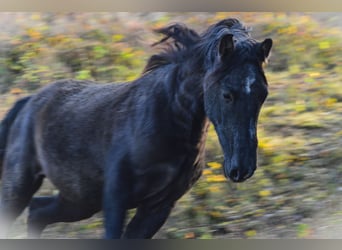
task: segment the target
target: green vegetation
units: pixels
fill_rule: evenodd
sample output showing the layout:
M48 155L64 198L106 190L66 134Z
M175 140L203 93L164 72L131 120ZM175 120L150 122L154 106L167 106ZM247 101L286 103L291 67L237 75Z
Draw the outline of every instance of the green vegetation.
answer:
M74 78L84 80L95 80L101 82L108 82L130 80L135 79L141 71L144 61L142 48L137 46L133 46L128 41L132 40L129 34L122 34L120 29L113 29L106 32L91 26L86 25L85 29L75 33L74 30L58 33L54 33L53 25L51 28L45 19L51 15L34 14L29 18L34 19L41 19L40 26L24 27L21 33L9 38L6 42L2 51L0 63L1 83L0 92L6 92L14 87L18 87L28 91L33 91L42 86L57 79L70 78ZM75 16L75 21L81 22L85 22L84 18L81 14L78 20Z
M0 91L4 93L0 100L0 116L20 95L33 91L47 83L59 78L73 78L94 80L104 82L132 80L141 72L146 59L151 53L149 45L158 38L151 36L151 29L175 21L182 21L199 30L216 21L229 16L237 16L254 29L252 34L260 39L271 36L274 41L274 47L270 61L265 70L269 83L269 96L261 112L258 130L259 134L259 167L252 178L245 183L235 184L227 181L222 174L222 153L214 129L210 129L207 144L207 164L200 181L178 203L169 220L157 236L167 238L237 238L283 237L308 238L315 234L310 224L319 211L333 209L341 209L342 163L341 117L342 113L342 28L332 27L329 22L318 22L311 14L257 13L192 13L119 16L99 14L74 14L72 26L63 15L56 16L37 14L30 16L32 23L39 22L39 26L26 26L15 36L3 36L0 60ZM94 230L101 236L101 220L98 216L78 226L52 226L47 233L48 237L55 236L54 231L80 231L69 237L95 237ZM58 32L51 20L64 21L65 30Z

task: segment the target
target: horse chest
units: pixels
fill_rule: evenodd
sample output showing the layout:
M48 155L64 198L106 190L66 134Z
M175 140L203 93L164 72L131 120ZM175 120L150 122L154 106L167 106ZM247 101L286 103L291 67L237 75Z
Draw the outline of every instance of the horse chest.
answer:
M137 177L134 187L135 204L144 204L150 206L154 206L163 202L173 202L179 199L186 191L190 189L200 176L202 172L202 158L199 154L187 156L184 155L175 157L173 160L152 164L148 170Z
M163 201L168 201L173 202L180 198L186 191L190 189L200 176L202 172L205 138L207 129L207 125L204 121L204 126L199 126L193 134L191 138L182 138L169 132L168 134L148 136L146 137L140 136L135 138L135 145L129 155L132 164L130 166L134 176L133 194L136 204L146 203L157 204Z

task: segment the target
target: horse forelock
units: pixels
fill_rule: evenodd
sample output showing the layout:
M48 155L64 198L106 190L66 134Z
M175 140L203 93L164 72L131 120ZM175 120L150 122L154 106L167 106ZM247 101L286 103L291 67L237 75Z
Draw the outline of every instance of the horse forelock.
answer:
M206 64L210 66L214 65L218 54L218 47L221 40L224 36L229 34L234 36L233 37L235 45L240 46L241 43L255 43L255 40L251 38L250 33L250 28L242 24L238 19L232 18L228 18L210 26L202 35L197 47L197 52L203 56Z

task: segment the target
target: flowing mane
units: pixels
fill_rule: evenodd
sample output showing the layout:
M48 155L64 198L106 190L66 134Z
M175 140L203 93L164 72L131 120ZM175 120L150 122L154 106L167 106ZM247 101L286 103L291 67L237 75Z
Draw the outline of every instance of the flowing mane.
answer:
M236 46L242 46L245 48L239 51L240 55L235 58L235 60L239 60L239 58L246 58L246 55L251 56L253 49L253 47L256 42L250 35L250 28L243 25L238 19L232 18L228 18L217 23L209 27L205 32L200 35L197 32L183 24L174 24L164 28L156 29L156 33L164 35L162 39L151 46L162 45L163 51L150 57L143 71L143 74L150 72L162 66L181 61L190 53L195 53L200 58L204 58L207 64L212 65L214 62L217 55L217 48L222 37L226 35L230 35L234 36L234 41ZM242 52L244 55L240 56Z
M183 24L174 24L167 27L155 30L156 33L163 34L164 36L161 40L151 45L153 46L164 45L163 50L161 53L151 56L148 61L143 71L143 74L154 70L155 69L168 64L179 61L183 56L184 52L192 46L198 41L200 37L197 32L189 28ZM173 39L170 41L168 40Z

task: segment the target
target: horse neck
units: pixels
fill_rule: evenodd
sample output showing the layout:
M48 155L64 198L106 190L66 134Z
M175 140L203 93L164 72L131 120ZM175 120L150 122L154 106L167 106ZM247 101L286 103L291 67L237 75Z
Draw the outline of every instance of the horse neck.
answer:
M189 65L179 64L175 69L173 78L176 79L172 84L174 85L174 89L172 97L172 112L175 119L174 121L176 125L190 136L195 141L199 139L203 136L205 136L205 128L208 124L204 109L203 90L202 82L203 76L203 72L201 72L197 66L190 67Z

